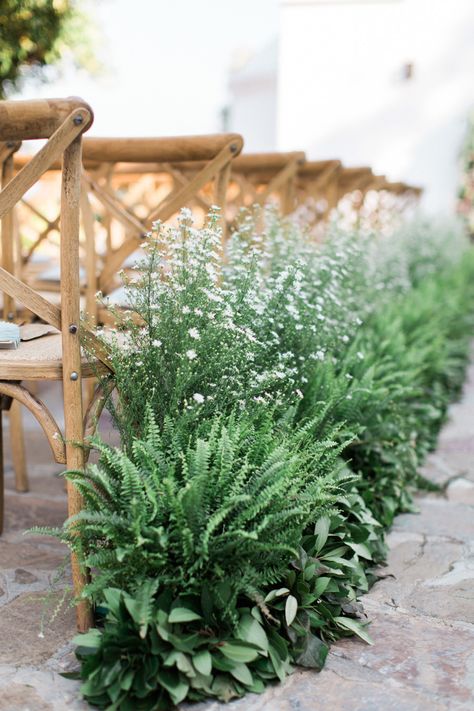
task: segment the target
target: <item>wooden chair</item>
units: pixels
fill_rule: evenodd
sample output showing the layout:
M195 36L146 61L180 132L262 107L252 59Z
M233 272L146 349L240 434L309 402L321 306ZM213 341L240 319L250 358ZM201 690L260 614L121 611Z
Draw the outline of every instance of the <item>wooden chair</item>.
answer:
M83 163L85 171L86 194L100 204L100 218L107 231L106 261L116 249L111 236L110 221L121 224L126 233L139 234L137 244L141 239L140 235L149 229L153 220L169 221L183 206L198 207L207 214L212 205L219 205L224 211L230 162L240 153L244 141L239 134L221 134L215 135L162 138L103 138L85 139L83 146ZM41 221L43 227L23 258L25 264L30 263L39 246L57 230L58 218L49 218L32 202L23 199L23 204L32 215ZM16 157L15 164L19 170L30 158L21 155ZM51 169L58 171L61 165L55 163ZM121 266L117 257L117 268Z
M95 284L106 295L117 285L117 274L124 263L140 246L155 221L167 222L183 207L198 203L207 211L213 203L221 208L223 228L225 232L225 208L229 176L231 164L242 149L243 139L239 134L220 134L222 135L167 138L91 138L84 140L84 189L82 203L83 224L85 229L89 256L95 241L93 232L94 220L89 201L91 196L100 202L108 215L109 220L113 219L122 224L125 231L125 239L116 248L110 242ZM165 174L172 180L172 188L165 196L151 201L152 205L144 217L140 217L124 203L124 197L113 190L116 177L125 176L124 167L132 171ZM201 192L211 183L215 184L212 199L206 198ZM99 166L108 183L93 175ZM92 281L92 275L88 272L88 284ZM90 255L90 269L95 258ZM185 171L180 170L184 163Z
M15 477L15 486L17 491L24 492L28 490L28 484L24 451L24 446L21 405L17 401L13 401L8 412L10 423L10 438L12 461ZM3 219L1 233L1 262L6 270L16 275L18 271L18 242L15 238L15 227L12 213L11 212ZM0 144L1 186L5 187L12 178L14 170L13 163L15 154L21 146L21 142L8 141ZM14 300L7 294L3 294L2 308L3 320L8 321L13 321L16 314ZM1 513L0 515L0 529L1 527Z
M82 166L81 162L82 134L92 125L93 115L89 106L80 99L70 98L38 101L0 102L0 141L12 142L46 138L45 143L32 159L10 180L8 172L0 193L0 216L2 223L2 236L11 235L10 225L12 210L25 193L33 186L55 161L62 160L60 229L61 233L61 308L46 299L12 273L7 258L0 270L0 289L4 294L5 303L18 302L59 331L58 335L48 335L38 340L21 343L17 350L0 350L0 382L1 410L8 409L14 399L28 408L42 427L51 447L55 461L73 469L84 467L84 433L92 429L104 399L99 391L83 421L82 378L95 375L98 369L106 369L108 365L107 351L81 324L79 302L79 213ZM21 383L33 380L62 380L64 403L64 435L46 406ZM86 572L80 569L78 561L72 557L72 572L75 594L79 595L86 580ZM85 631L92 622L91 613L87 603L80 602L77 609L78 628ZM82 502L78 491L68 482L68 515L76 514L81 508ZM84 358L81 353L81 338L85 334L95 350L96 363ZM0 469L0 514L3 524L3 460Z
M238 208L264 204L272 200L277 204L282 215L289 215L296 208L296 180L298 172L304 164L306 159L304 152L282 152L280 153L266 153L244 154L238 157L232 164L231 182L237 186L233 199L233 204Z

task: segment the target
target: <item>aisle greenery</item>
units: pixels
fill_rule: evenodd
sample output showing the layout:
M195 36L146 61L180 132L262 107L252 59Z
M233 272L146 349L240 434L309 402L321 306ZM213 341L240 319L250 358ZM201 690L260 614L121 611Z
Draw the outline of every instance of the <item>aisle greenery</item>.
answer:
M263 215L245 213L222 258L218 214L211 214L205 229L194 229L190 214L184 211L177 229L157 225L148 241L147 253L133 279L124 275L131 304L128 312L116 312L121 325L111 348L118 390L109 404L121 436L120 450L96 442L100 461L86 471L67 474L84 495L85 509L58 533L94 573L84 593L96 606L99 627L78 639L83 694L93 705L109 709L165 709L184 700L211 697L227 700L284 678L297 665L321 669L332 640L355 633L370 644L368 624L357 598L376 580L375 566L385 560L384 532L398 512L412 510L411 493L419 482L417 471L427 452L433 448L450 401L460 393L474 327L474 256L456 227L415 222L390 237L341 233L334 227L323 245L315 245L296 223L282 221L270 210Z

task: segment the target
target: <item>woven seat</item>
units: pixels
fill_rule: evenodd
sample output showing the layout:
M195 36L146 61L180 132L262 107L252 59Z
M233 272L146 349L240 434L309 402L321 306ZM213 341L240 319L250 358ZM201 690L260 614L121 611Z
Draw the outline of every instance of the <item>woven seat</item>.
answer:
M0 380L7 380L22 381L50 379L55 380L61 380L63 376L62 347L61 334L52 334L28 341L22 341L16 350L0 350ZM83 377L92 377L105 370L98 361L94 361L83 355L81 369Z

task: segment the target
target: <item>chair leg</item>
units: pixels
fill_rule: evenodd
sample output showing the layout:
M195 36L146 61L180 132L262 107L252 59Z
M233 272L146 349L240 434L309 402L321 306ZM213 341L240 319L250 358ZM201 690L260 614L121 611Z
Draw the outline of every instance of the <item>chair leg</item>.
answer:
M3 421L2 416L3 412L0 406L0 536L3 532L4 522L4 468L3 445Z
M63 372L63 390L67 469L82 470L84 466L83 433L83 407L81 377L81 362L79 322L80 318L79 295L79 207L82 164L81 157L81 142L79 136L65 151L63 157L61 204L61 281ZM94 623L91 608L86 600L81 600L80 596L87 581L87 572L82 569L76 556L74 554L71 561L73 582L75 594L80 601L77 605L77 624L79 631L86 631ZM82 497L71 481L67 483L69 516L77 514L82 508Z
M12 457L12 461L15 478L15 483L16 491L21 492L27 492L29 489L29 484L26 464L24 435L21 406L19 402L13 400L9 411L10 425L10 438Z

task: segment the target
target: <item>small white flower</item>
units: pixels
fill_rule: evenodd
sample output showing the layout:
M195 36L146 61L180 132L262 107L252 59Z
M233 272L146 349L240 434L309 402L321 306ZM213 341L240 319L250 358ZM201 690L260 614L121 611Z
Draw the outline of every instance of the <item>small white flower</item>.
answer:
M181 208L180 215L180 217L184 220L192 220L192 213L190 209L185 207L183 208Z
M302 391L299 389L297 389L296 392L297 396L301 399L303 399L304 396L303 395Z
M182 313L184 314L188 314L192 311L191 310L188 306L185 305L182 309Z
M190 328L188 331L189 336L194 339L197 340L201 339L200 338L200 334L197 328Z
M190 349L186 351L186 355L189 360L193 360L197 358L197 354L195 350L191 349Z
M349 342L349 337L347 335L343 335L345 336L342 336L342 341L345 343Z
M157 339L155 339L152 341L152 345L158 348L159 348L162 344L161 340Z
M193 398L198 404L202 404L205 400L205 398L202 394L198 393L193 394Z
M361 360L365 359L364 358L364 354L363 353L359 351L358 353L357 351L357 357Z
M353 378L353 376L351 374L347 373L346 372L345 376L348 380L352 380Z

